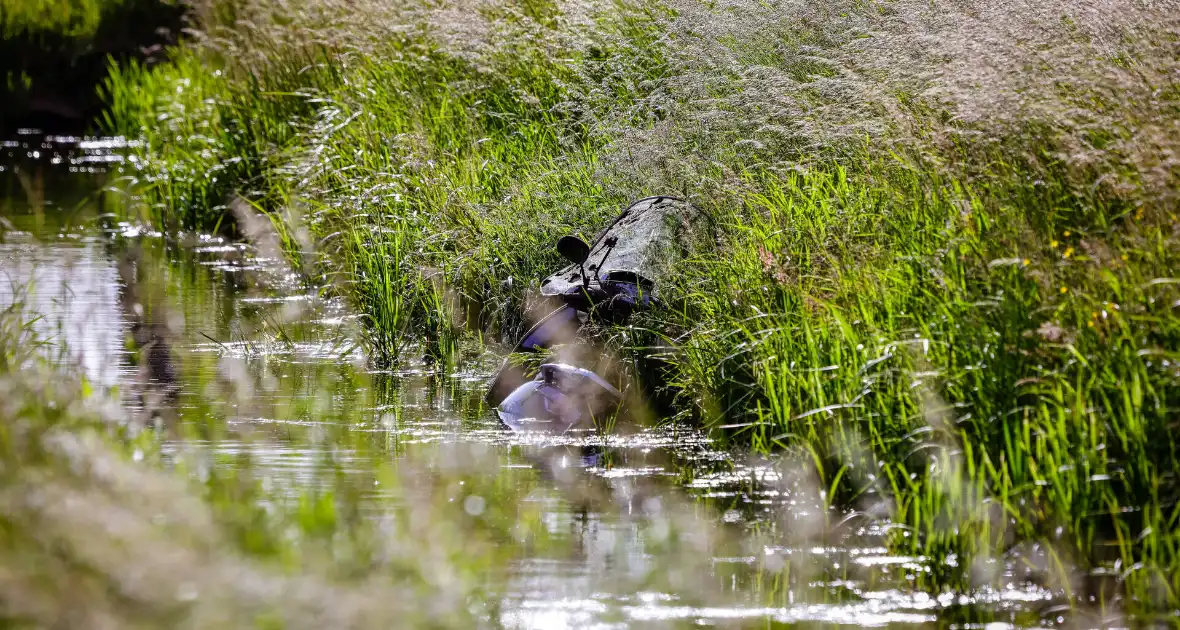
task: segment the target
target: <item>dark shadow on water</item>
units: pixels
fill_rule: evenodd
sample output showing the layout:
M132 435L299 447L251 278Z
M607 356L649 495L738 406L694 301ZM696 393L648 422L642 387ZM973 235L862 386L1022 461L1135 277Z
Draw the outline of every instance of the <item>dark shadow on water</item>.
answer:
M21 128L34 128L53 133L82 133L89 129L103 106L95 89L107 74L110 63L122 64L134 59L149 64L164 58L166 46L176 43L184 26L185 10L183 3L157 0L128 0L105 3L101 21L94 33L77 37L35 28L23 30L0 40L0 137L7 138Z

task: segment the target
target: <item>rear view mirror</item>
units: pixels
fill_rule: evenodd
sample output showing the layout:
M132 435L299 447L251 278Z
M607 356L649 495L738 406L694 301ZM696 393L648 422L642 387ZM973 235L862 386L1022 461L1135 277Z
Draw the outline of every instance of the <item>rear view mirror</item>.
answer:
M575 264L581 265L585 263L589 256L591 247L585 242L576 236L568 235L560 238L557 243L557 249L563 258Z

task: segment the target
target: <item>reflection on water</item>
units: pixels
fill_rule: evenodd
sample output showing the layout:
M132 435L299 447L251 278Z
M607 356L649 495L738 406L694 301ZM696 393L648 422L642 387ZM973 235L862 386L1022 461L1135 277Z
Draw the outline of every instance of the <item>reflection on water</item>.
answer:
M758 628L809 622L869 626L946 622L970 625L997 622L1024 625L1053 622L1041 612L1059 603L1059 595L1016 580L1007 590L930 596L912 586L936 559L891 556L885 544L889 526L867 510L858 516L827 511L815 481L786 461L749 459L719 450L702 433L683 426L637 427L617 433L528 434L504 431L481 401L484 384L499 361L487 352L470 348L458 368L410 362L396 370L370 371L355 343L357 322L344 306L276 261L257 258L249 246L199 234L167 239L102 216L93 169L118 167L117 142L25 138L12 145L3 182L0 305L10 304L22 286L28 306L45 316L36 326L100 385L115 389L128 414L158 424L170 456L199 477L232 468L247 470L276 502L318 493L354 507L363 518L413 521L426 506L447 506L475 522L509 560L509 575L487 577L504 625L523 628L718 626ZM49 162L29 160L40 150L49 151ZM386 482L395 470L400 483Z
M34 325L41 338L62 341L73 359L83 367L89 379L111 387L121 381L118 368L123 362L123 323L119 313L118 276L116 265L103 250L103 244L95 237L79 238L73 235L48 248L26 233L9 231L0 245L0 304L8 305L20 292L31 310L44 316Z

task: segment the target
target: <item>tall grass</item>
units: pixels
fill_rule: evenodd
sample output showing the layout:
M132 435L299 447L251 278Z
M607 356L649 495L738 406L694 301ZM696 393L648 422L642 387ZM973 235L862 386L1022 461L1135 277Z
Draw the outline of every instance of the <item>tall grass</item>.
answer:
M174 67L150 71L137 67L116 71L108 85L109 130L148 138L135 186L146 193L152 219L176 227L217 227L231 197L242 194L266 208L281 209L304 237L302 246L329 261L325 268L337 272L337 260L347 265L338 278L373 321L373 343L382 350L396 348L408 328L446 337L451 327L474 327L511 337L520 329L525 287L558 262L550 243L567 230L591 232L616 209L598 203L605 195L594 175L594 146L584 122L569 100L574 73L558 60L585 55L541 25L506 9L496 27L508 31L500 37L536 38L538 49L489 54L474 61L428 36L391 33L391 40L300 43L294 52L269 38L257 45L279 47L270 58L195 76L193 71L246 44L235 40L204 50L181 51ZM423 320L434 288L447 288L471 313ZM249 43L260 35L251 31L238 35ZM618 205L627 199L617 192L611 199ZM363 54L348 49L365 46Z
M1080 239L1068 229L1038 252L1016 245L1022 216L1012 209L990 208L972 190L957 186L958 196L921 197L930 184L917 174L893 175L883 184L856 186L838 172L795 176L746 201L760 212L734 225L725 260L706 253L686 262L685 309L659 327L685 330L679 361L682 393L730 424L751 423L737 437L763 447L801 450L812 455L824 484L842 483L841 499L863 510L876 510L884 500L895 518L911 527L898 543L932 557L1000 558L1026 551L1027 540L1070 554L1065 566L1101 564L1112 540L1128 541L1121 557L1134 606L1148 608L1175 600L1176 488L1169 478L1177 463L1175 445L1166 437L1174 420L1176 323L1174 318L1176 251L1170 230L1143 226L1132 234L1104 233L1107 261L1071 250ZM865 253L881 239L904 244L881 253ZM947 578L969 585L977 573L953 570ZM1153 541L1134 552L1128 539L1142 536ZM1058 578L1068 584L1084 575ZM829 217L840 213L839 229Z
M1168 438L1177 405L1176 224L1179 12L1172 2L1021 3L825 2L440 4L387 7L378 3L273 5L261 0L205 6L203 40L175 51L169 68L118 70L107 84L111 129L145 138L135 183L158 222L188 228L222 226L223 206L244 196L289 225L289 248L334 280L368 318L374 348L394 358L410 332L446 349L465 330L510 340L529 317L531 284L559 263L550 245L562 232L590 233L630 199L661 191L685 194L709 213L720 232L703 235L681 267L669 306L646 319L635 344L666 347L681 410L705 423L739 426L732 439L761 448L801 451L841 503L864 512L885 510L902 525L895 544L946 561L931 586L988 583L990 561L1036 548L1052 556L1040 566L1064 588L1081 590L1113 546L1116 592L1093 586L1108 605L1142 613L1178 605L1176 447Z

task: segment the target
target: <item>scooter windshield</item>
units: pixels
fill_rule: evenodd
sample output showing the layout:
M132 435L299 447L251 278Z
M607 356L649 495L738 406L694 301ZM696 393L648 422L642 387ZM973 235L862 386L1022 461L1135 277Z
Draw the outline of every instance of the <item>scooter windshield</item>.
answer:
M578 326L577 318L578 314L576 310L568 306L563 306L544 318L527 333L518 346L522 350L530 351L547 348L572 340L576 333Z
M505 398L496 410L501 421L512 430L546 429L564 431L579 425L582 421L604 411L603 403L609 400L609 406L616 403L622 396L616 389L596 374L587 370L562 364L544 364L536 379L522 385Z
M581 418L580 410L570 401L568 396L553 384L538 380L526 383L510 394L497 409L498 416L503 423L513 430L564 430L578 423Z

